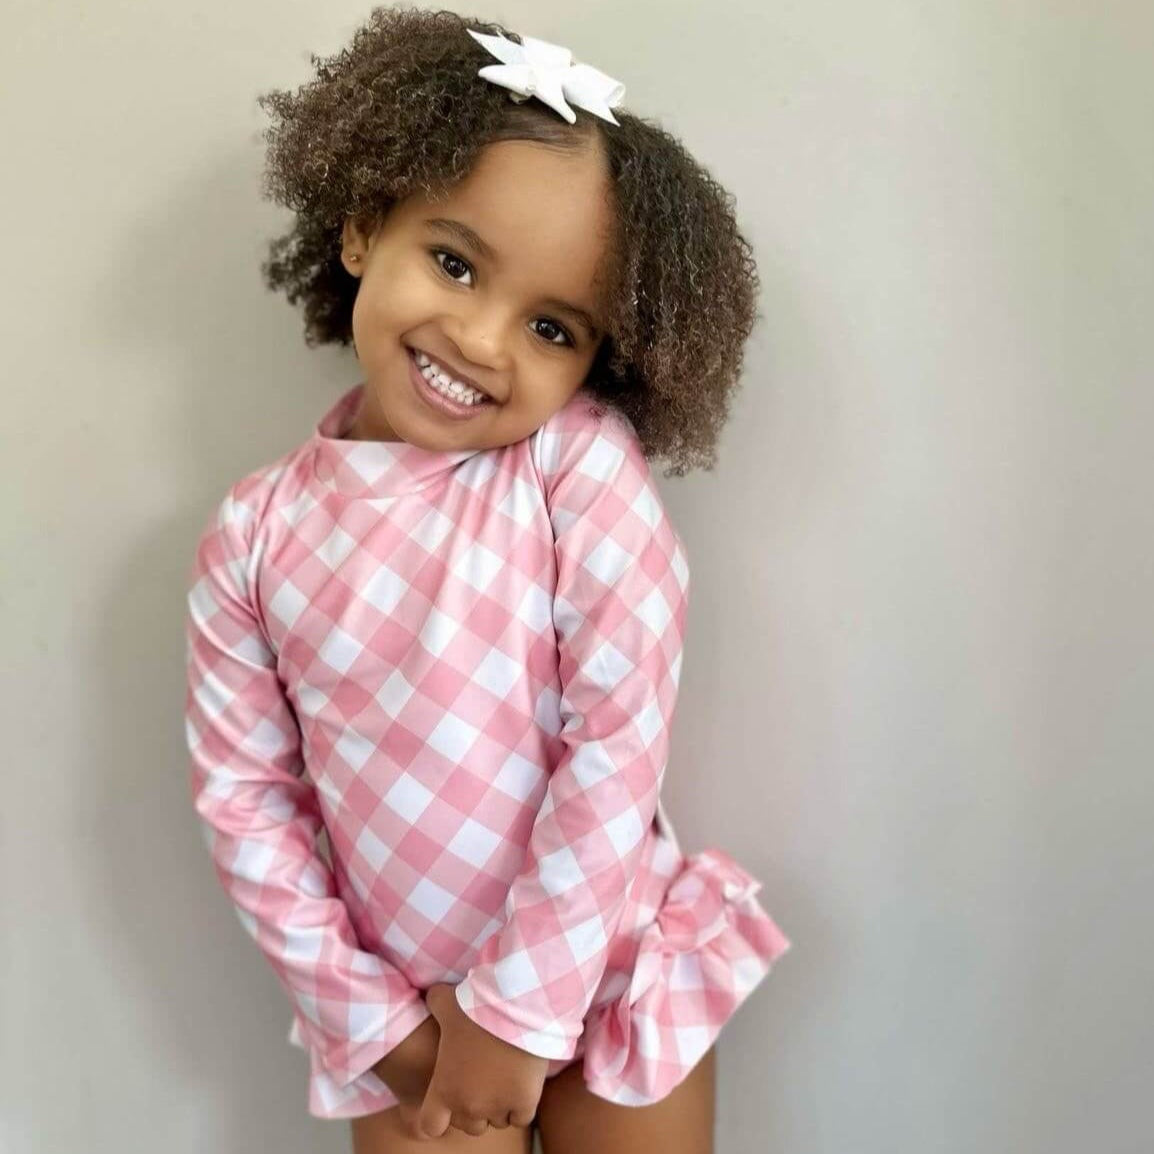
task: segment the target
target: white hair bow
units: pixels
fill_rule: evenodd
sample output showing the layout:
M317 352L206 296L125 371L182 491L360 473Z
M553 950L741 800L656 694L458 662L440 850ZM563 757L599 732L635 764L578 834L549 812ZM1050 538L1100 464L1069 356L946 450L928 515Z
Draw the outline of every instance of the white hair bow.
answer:
M514 99L524 100L534 95L556 111L571 124L577 120L570 103L580 107L615 125L619 123L610 110L619 105L625 94L624 85L587 64L573 64L571 52L563 47L525 35L520 45L502 36L487 35L467 29L470 35L502 63L480 68L478 76L511 90Z

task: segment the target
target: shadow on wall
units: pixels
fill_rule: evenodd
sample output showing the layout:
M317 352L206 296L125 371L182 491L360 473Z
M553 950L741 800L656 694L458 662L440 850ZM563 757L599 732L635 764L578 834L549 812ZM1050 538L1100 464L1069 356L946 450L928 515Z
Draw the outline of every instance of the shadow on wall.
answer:
M147 527L106 595L87 661L92 716L88 795L75 801L81 825L93 843L93 870L79 881L109 968L124 982L124 1001L143 1021L155 1064L183 1094L183 1101L132 1102L131 1110L155 1109L158 1134L181 1112L198 1148L232 1154L275 1149L280 1154L348 1153L348 1123L326 1123L307 1114L307 1057L286 1042L291 1012L276 977L236 918L216 879L191 801L184 729L185 598L195 541L230 483L304 439L321 408L351 383L357 367L351 351L307 350L296 311L264 288L258 272L265 244L284 224L258 197L254 149L225 158L154 219L138 220L89 307L104 316L103 329L165 367L157 379L158 412L180 412L180 427L167 432L173 452L171 488L193 495L189 508L168 522ZM140 708L159 703L164 715L142 725Z

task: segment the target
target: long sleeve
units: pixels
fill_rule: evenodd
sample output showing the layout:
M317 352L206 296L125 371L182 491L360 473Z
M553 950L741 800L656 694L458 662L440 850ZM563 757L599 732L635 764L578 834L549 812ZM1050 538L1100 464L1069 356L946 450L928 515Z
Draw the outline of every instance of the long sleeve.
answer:
M256 515L232 487L197 546L188 596L186 731L192 766L192 796L216 870L241 922L271 964L293 1004L294 1019L314 1061L341 1087L351 1084L430 1015L419 991L390 962L359 948L346 906L337 894L332 871L316 848L322 823L313 788L304 772L299 725L278 677L274 655L254 611L250 588L254 560L250 549Z
M520 1048L546 1058L572 1058L590 1004L607 965L609 944L620 921L654 815L667 758L681 663L689 580L686 552L663 506L635 432L612 409L598 425L576 417L541 435L540 454L555 545L557 580L553 615L559 658L563 747L532 829L525 859L506 900L504 926L484 942L475 963L455 990L460 1007L480 1027Z

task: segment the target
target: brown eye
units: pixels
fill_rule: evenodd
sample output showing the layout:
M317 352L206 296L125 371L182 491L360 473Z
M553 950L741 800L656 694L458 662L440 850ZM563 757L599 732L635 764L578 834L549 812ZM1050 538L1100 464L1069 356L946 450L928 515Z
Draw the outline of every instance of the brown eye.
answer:
M467 262L447 250L431 249L431 253L441 271L452 280L459 283L461 276L471 271Z
M573 346L574 342L568 332L558 323L548 318L539 318L538 322L546 327L546 331L537 330L539 335L550 344L566 345ZM563 338L559 343L548 330L554 331Z

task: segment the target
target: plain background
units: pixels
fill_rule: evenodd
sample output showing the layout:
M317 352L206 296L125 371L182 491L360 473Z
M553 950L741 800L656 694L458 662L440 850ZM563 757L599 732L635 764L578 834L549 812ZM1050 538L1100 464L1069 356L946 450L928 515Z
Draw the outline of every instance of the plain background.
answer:
M764 882L761 898L795 945L721 1035L718 1154L1075 1154L1140 1154L1150 1143L1154 617L1152 323L1154 319L1154 9L1148 3L969 0L786 3L601 0L568 6L513 0L466 12L560 43L628 85L627 107L673 130L734 194L764 280L760 320L717 470L661 483L694 567L693 601L667 804L687 850L722 845ZM309 52L335 52L369 11L362 3L291 0L5 0L0 41L4 211L3 682L4 686L2 1148L15 1154L346 1151L348 1127L306 1115L306 1057L287 1045L288 1003L218 888L189 803L182 714L184 584L196 532L229 483L306 438L320 412L359 377L351 351L306 349L297 312L261 286L257 265L288 214L259 199L261 91L306 82Z

